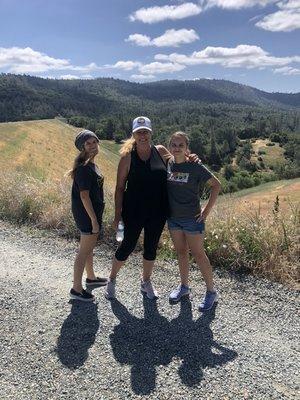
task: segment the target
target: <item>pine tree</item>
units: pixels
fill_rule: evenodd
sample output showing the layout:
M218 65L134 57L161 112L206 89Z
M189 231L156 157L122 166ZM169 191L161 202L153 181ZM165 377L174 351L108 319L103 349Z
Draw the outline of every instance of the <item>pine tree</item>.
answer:
M213 170L218 171L222 165L222 161L220 155L216 142L214 134L211 134L210 148L209 153L209 157L208 161L211 166Z
M113 120L110 118L109 118L106 123L104 129L105 135L107 140L113 140L115 131L115 126Z

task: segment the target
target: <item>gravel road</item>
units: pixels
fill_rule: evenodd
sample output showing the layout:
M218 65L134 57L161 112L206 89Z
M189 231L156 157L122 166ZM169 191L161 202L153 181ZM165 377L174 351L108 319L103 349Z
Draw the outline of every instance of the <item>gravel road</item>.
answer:
M118 300L109 302L104 299L103 289L95 289L96 304L79 304L68 299L76 243L44 233L16 227L0 222L0 300L1 304L0 315L1 326L0 347L0 398L4 400L65 399L93 399L97 400L124 399L235 399L296 399L300 387L296 372L299 365L299 295L281 285L248 276L238 276L215 270L216 281L220 294L220 301L217 308L201 316L196 309L204 288L196 267L191 270L193 298L176 305L169 305L168 293L177 284L178 274L176 264L158 262L153 279L162 297L156 302L145 299L139 292L140 254L132 256L118 278ZM95 265L98 272L107 276L113 250L100 244L95 251Z

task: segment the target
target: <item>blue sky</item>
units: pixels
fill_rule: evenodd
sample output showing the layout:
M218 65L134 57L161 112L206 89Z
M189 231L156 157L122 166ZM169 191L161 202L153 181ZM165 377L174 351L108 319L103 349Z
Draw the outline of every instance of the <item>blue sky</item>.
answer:
M253 86L266 91L300 92L300 0L158 0L154 1L136 0L0 0L0 72L7 72L66 79L79 78L112 77L134 81L145 82L167 79L193 79L206 78L225 79Z

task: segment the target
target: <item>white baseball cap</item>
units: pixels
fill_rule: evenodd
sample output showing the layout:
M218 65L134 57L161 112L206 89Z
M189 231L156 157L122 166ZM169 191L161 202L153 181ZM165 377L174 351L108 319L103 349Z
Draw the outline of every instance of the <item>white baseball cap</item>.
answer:
M133 133L141 129L145 129L151 132L152 132L152 128L150 119L141 115L133 120L132 127L132 131Z

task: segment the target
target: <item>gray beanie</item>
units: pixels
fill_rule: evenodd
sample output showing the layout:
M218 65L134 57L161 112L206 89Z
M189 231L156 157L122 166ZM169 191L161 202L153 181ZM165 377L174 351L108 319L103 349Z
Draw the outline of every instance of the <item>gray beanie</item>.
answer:
M78 133L75 139L75 145L78 150L81 151L83 150L84 144L89 138L95 138L99 143L99 140L95 133L89 130L83 130Z

